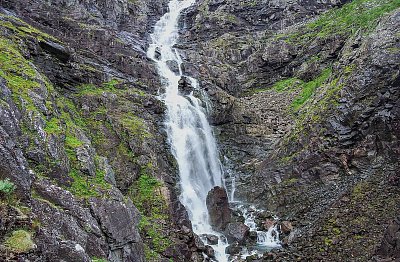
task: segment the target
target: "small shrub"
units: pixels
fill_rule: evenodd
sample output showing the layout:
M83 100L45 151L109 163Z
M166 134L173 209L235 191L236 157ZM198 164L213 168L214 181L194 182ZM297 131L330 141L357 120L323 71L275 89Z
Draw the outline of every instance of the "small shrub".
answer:
M6 197L8 200L12 194L13 193L15 189L15 185L7 179L5 180L0 180L0 196Z

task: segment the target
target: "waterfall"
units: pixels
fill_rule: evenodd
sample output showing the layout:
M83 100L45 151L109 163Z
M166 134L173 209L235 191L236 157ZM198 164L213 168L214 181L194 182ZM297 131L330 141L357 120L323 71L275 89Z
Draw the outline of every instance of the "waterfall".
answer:
M225 251L226 243L223 236L213 231L209 223L209 217L206 205L206 198L209 191L214 187L223 185L222 171L215 140L210 126L206 117L205 110L201 105L201 101L191 94L185 96L181 95L178 89L178 83L182 76L181 65L181 59L178 52L174 47L178 37L178 20L181 11L194 4L196 0L170 0L169 5L169 11L156 24L151 38L152 42L149 47L147 55L156 62L165 90L161 97L167 108L166 126L169 142L172 148L172 152L176 159L179 167L181 193L180 200L187 210L195 233L199 235L206 234L211 234L219 236L220 240L218 245L213 246L218 261L223 262L228 260ZM172 62L178 66L178 70L171 70L168 64ZM196 79L189 78L194 89L198 88Z
M205 240L204 235L209 234L218 236L219 240L217 245L212 245L215 251L216 260L220 262L228 262L228 257L224 250L228 245L226 239L223 235L212 230L206 205L206 198L209 191L216 186L225 187L215 139L206 117L206 110L202 105L202 101L190 94L180 94L179 87L179 81L183 75L181 68L182 61L180 55L174 47L178 38L178 21L181 11L194 4L196 0L170 0L169 5L169 10L156 24L151 39L152 41L146 54L156 62L165 92L160 96L167 108L167 114L165 124L170 145L179 167L180 184L181 190L180 200L187 210L193 227L193 231ZM243 204L240 208L246 220L245 224L258 233L257 244L266 247L279 247L278 233L276 227L272 228L266 232L258 231L254 221L253 213L248 211ZM235 176L229 171L232 185L230 195L230 201L234 203L235 183ZM197 79L185 76L190 80L193 89L198 89ZM258 252L247 252L246 247L240 256L245 257ZM175 64L175 70L170 66Z

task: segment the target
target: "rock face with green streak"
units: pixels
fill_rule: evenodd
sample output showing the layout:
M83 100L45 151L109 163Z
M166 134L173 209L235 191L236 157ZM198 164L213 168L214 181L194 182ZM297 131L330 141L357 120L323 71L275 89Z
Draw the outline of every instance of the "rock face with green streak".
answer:
M183 55L183 70L187 75L196 77L211 101L210 122L214 124L225 166L236 176L236 198L251 202L278 216L290 228L280 234L284 249L264 256L263 260L284 261L375 261L399 257L399 205L400 119L399 66L400 6L398 0L310 1L275 1L201 0L187 10L181 20L181 38L177 47ZM38 261L202 261L202 248L193 232L185 209L178 201L176 164L167 145L163 124L165 106L155 97L161 85L156 69L145 53L153 25L166 10L168 1L127 0L73 1L3 0L0 7L0 180L9 179L16 187L13 195L0 199L0 219L5 224L0 229L0 260L25 259ZM261 225L269 222L267 216L255 220ZM181 82L183 91L191 90L190 84Z

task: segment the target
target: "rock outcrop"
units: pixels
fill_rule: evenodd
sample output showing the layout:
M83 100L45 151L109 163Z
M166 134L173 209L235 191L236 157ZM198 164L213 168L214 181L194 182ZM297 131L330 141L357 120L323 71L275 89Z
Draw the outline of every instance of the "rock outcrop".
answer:
M210 224L215 230L219 231L223 231L230 221L231 219L231 211L229 208L229 203L227 194L225 189L218 186L209 191L207 196L206 203L209 215Z

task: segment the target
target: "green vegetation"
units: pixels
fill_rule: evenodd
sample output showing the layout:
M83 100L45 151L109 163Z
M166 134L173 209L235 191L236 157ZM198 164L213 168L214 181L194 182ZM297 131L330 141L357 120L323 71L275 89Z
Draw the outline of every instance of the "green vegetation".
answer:
M320 76L319 76L315 79L311 81L304 83L302 87L302 90L298 97L292 102L291 106L294 111L296 111L314 94L315 90L328 80L332 73L332 68L328 68L324 70L323 71Z
M163 224L159 222L167 219L167 209L166 202L161 192L162 183L161 182L147 174L152 167L150 163L148 165L142 168L140 177L132 187L129 194L133 202L142 214L142 218L139 225L139 228L144 235L151 240L150 241L149 246L145 249L146 253L146 258L149 260L157 258L157 253L162 253L165 249L171 245L171 242L165 234L162 225Z
M328 11L312 22L307 24L304 29L290 35L287 38L283 35L278 36L278 38L286 38L287 41L304 43L317 37L320 38L326 38L338 35L346 35L355 33L359 30L367 33L376 27L377 24L380 17L400 7L400 0L355 0L346 4L339 8L333 9Z
M297 78L289 78L287 79L286 79L279 81L274 84L272 88L277 91L279 92L286 91L293 89L293 85L294 86L297 84L303 84L303 81Z
M110 81L106 82L99 86L97 86L93 84L85 84L78 87L78 91L80 96L95 96L100 95L104 92L110 92L115 93L119 91L116 88L117 85L122 83L122 81L118 79L111 79Z
M127 130L131 135L138 136L140 139L149 138L151 137L151 134L146 130L146 126L143 120L132 113L129 112L124 114L118 119L123 128Z
M54 117L47 121L46 124L45 129L44 129L47 134L57 134L57 135L62 133L62 131L61 124L59 119L55 117Z
M108 259L102 258L93 257L92 259L91 257L92 262L107 262L107 260Z
M104 175L105 175L104 171L97 170L95 177L92 177L81 174L78 170L73 170L68 174L74 181L69 189L73 194L79 197L85 198L96 197L102 197L101 191L107 190L111 188L111 185L107 183L104 179Z
M15 189L15 185L7 179L5 180L0 180L0 193L6 196L7 196L13 193Z
M71 136L67 136L65 140L65 144L68 148L72 148L74 149L83 145L83 142L78 139L78 138Z
M31 26L20 19L16 17L8 15L0 14L0 27L3 27L13 31L16 37L29 37L29 36L39 40L49 40L60 43L60 41L54 37L43 32Z
M29 251L36 247L32 240L31 233L28 232L24 230L19 230L12 232L12 235L5 240L5 247L9 250L13 252L20 253L24 253Z
M7 82L9 87L13 93L13 98L16 104L21 107L22 102L21 99L22 99L27 103L26 108L29 111L36 111L36 109L29 94L30 91L36 88L40 88L41 86L37 80L37 72L26 59L22 56L13 42L0 36L0 68L3 70L0 70L0 77L3 77Z

